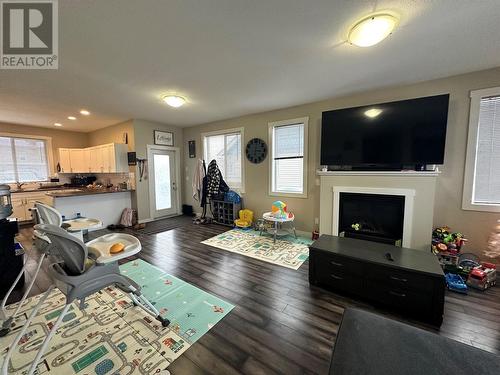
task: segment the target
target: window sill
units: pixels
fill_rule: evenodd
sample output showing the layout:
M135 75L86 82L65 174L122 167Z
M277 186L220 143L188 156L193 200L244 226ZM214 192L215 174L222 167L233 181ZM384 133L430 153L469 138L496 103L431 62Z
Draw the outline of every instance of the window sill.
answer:
M307 198L307 193L294 193L278 192L274 192L270 191L268 196L285 197L296 198L300 198L304 199Z
M462 208L464 210L473 211L488 212L492 212L496 213L500 212L500 204L489 204L469 203L463 203Z

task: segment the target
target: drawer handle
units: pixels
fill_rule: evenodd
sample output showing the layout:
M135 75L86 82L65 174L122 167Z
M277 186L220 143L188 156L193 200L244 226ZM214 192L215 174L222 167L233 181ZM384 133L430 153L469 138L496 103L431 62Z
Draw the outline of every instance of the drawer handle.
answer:
M330 264L335 265L333 266L343 267L343 264L333 261L330 261Z
M408 280L404 278L400 278L395 276L390 276L390 279L401 282L407 282Z
M335 279L338 280L343 280L343 277L338 276L334 274L331 274L330 276Z
M400 293L392 291L389 291L389 294L399 297L406 297L406 294L404 293Z

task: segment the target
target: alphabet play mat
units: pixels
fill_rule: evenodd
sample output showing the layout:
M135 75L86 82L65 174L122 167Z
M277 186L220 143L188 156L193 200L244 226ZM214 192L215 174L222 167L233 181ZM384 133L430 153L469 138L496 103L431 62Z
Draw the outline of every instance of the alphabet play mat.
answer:
M85 300L86 309L80 310L77 303L72 306L62 325L52 340L47 351L39 365L37 374L161 374L163 370L226 315L234 306L194 286L164 272L142 260L135 260L120 266L121 272L141 285L145 296L159 309L161 314L172 321L167 329L138 307L134 307L129 297L117 288L112 287L104 289ZM9 374L22 374L27 371L42 341L64 306L64 295L56 289L49 297L18 346L18 352L14 354L10 364ZM3 357L31 310L42 295L29 298L15 322L15 327L8 336L0 338L0 350ZM12 313L15 309L15 304L7 307L7 313Z
M275 244L271 235L263 233L262 237L258 231L238 229L233 229L201 242L204 244L218 248L278 265L296 270L309 258L309 245L313 242L307 238L299 237L296 239L291 235L277 239Z

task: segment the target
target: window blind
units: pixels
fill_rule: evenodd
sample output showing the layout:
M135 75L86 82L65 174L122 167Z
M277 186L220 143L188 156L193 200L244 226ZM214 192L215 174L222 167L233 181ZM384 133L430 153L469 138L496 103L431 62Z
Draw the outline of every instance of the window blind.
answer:
M44 181L48 180L49 173L46 144L45 140L26 138L0 137L0 182L4 183L25 182Z
M500 96L482 98L480 102L480 106L478 130L476 150L473 197L474 203L491 204L500 204Z
M304 188L303 183L303 176L304 170L303 166L304 152L304 124L293 124L291 125L274 126L273 131L273 175L272 188L273 192L294 193L303 193Z
M205 160L209 163L210 161L215 159L227 184L234 189L238 189L242 188L241 147L241 133L230 133L226 134L205 136Z

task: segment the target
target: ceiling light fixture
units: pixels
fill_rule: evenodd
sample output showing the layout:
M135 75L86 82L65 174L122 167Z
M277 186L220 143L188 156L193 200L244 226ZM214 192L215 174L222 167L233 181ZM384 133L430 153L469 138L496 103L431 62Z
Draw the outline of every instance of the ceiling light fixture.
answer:
M176 108L180 107L186 103L186 99L183 97L176 95L165 95L167 96L163 96L162 99L165 103L172 107Z
M364 18L355 24L349 31L348 38L349 43L353 44L360 47L370 47L380 42L390 35L397 26L399 22L398 18L393 15L386 13L378 13Z
M76 117L72 116L71 116L66 117L70 120L76 120Z
M58 127L62 127L63 125L60 123L54 123L54 126Z
M364 114L366 116L370 118L374 118L381 114L382 112L382 110L377 108L372 108L370 109L365 111Z
M81 111L80 109L80 114L87 116L91 114L90 113L88 110L82 109Z

